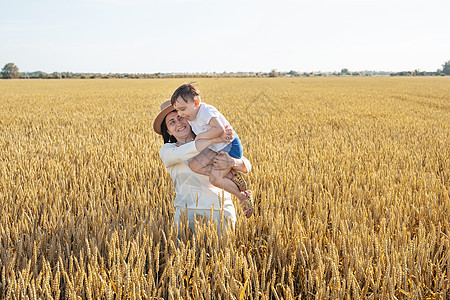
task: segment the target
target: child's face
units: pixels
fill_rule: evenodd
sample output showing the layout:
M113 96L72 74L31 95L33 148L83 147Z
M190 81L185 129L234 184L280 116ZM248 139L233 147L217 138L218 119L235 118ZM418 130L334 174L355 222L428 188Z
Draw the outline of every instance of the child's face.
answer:
M177 111L180 116L188 120L188 121L192 121L195 119L198 112L199 104L199 100L193 99L195 100L188 100L188 102L184 102L186 101L181 96L179 97L178 97L174 105L173 104L174 107Z

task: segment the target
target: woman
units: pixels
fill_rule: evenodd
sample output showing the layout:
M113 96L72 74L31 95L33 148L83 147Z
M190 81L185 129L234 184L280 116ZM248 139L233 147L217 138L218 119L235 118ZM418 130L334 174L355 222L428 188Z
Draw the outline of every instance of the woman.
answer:
M222 209L225 221L223 229L229 224L234 227L236 220L236 216L235 209L230 194L212 185L207 176L194 173L189 167L189 161L194 157L213 143L226 142L231 136L231 130L227 130L224 135L214 140L195 140L195 136L187 120L179 116L171 104L169 100L161 104L161 111L155 119L153 126L155 132L162 135L164 140L164 144L160 150L160 156L164 164L168 170L173 181L176 196L174 202L175 212L174 221L178 226L181 222L181 215L182 211L186 213L189 223L189 227L194 228L194 218L197 216L211 218L217 221L218 231L220 231L220 217ZM213 164L208 169L215 168L219 169L232 168L241 173L246 174L251 170L251 165L247 159L234 159L224 152L222 152L214 157ZM213 209L213 214L211 217L211 209Z

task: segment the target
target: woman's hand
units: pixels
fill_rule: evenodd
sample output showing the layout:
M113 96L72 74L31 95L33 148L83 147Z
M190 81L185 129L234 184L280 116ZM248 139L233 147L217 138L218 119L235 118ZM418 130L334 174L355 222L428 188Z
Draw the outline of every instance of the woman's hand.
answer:
M212 162L213 168L216 169L233 169L236 171L240 172L244 175L248 173L248 170L245 164L242 159L238 159L231 157L228 153L224 151L220 151L214 158Z
M227 152L221 151L215 156L215 157L213 160L213 168L216 169L230 169L235 167L235 159L230 156Z

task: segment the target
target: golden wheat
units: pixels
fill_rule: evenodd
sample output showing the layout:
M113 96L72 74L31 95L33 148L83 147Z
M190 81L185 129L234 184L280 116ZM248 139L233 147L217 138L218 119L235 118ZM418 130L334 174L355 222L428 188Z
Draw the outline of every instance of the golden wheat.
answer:
M135 298L176 299L300 299L349 298L448 299L450 295L450 231L449 173L450 169L450 78L333 78L267 79L197 79L204 101L216 106L228 119L241 137L245 153L254 166L249 178L257 206L255 216L246 220L237 204L238 222L234 232L219 237L212 222L198 223L195 237L184 226L178 233L172 225L174 191L171 179L157 155L163 139L153 133L151 124L161 104L184 79L148 80L0 80L0 298L109 299Z

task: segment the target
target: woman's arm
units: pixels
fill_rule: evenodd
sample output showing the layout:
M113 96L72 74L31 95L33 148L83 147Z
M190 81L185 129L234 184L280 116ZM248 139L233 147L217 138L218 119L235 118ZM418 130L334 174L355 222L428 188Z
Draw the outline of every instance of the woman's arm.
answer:
M237 159L232 157L227 153L223 151L221 151L213 160L213 167L216 169L225 169L232 168L235 170L244 174L247 174L251 169L251 165L249 161L245 158L243 156L242 159Z
M183 145L177 147L174 143L167 143L162 146L159 152L159 154L163 163L167 168L173 165L187 160L193 157L200 152L197 150L195 142L190 142Z
M220 137L213 139L207 140L201 139L178 146L173 143L167 143L163 145L159 152L161 158L165 166L169 167L173 165L187 160L193 157L214 143L220 143L230 141L225 138L231 135L231 130L227 129L224 134Z

